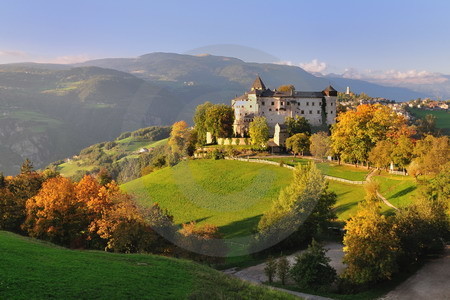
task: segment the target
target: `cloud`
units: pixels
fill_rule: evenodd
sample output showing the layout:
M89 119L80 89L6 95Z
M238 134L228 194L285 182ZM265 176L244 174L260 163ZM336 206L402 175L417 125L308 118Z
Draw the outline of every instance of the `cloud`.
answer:
M14 50L0 50L0 56L13 57L25 57L29 55L26 52Z
M441 83L449 80L441 75L443 74L423 70L421 71L415 70L401 71L392 69L383 71L379 70L366 70L361 72L356 69L352 68L344 69L344 73L342 75L344 78L359 79L378 83L394 85L397 84L430 84Z
M327 69L327 65L325 62L321 62L317 60L319 59L313 59L311 62L301 63L298 65L306 71L308 72L315 73L322 73Z
M282 61L276 62L276 64L292 66L296 66L300 67L306 71L312 73L319 73L324 74L323 72L327 69L328 65L324 62L321 62L317 59L313 59L313 60L309 62L296 64L291 61Z

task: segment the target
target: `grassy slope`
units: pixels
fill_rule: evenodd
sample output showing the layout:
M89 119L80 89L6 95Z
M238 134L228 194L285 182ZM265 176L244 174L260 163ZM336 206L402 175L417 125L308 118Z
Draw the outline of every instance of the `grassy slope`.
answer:
M168 209L175 217L175 222L182 223L193 221L216 224L221 227L221 232L225 234L226 238L248 235L258 222L260 217L269 206L272 201L277 198L280 189L290 183L292 176L292 172L285 168L245 162L218 160L195 160L181 163L172 168L166 168L122 185L124 189L136 195L136 199L143 204L148 204L152 202L157 202L163 207Z
M383 171L381 174L373 177L375 181L379 184L379 189L381 194L390 202L395 206L400 207L406 206L412 203L416 195L417 185L413 177L409 176L405 176L389 174Z
M342 178L349 180L356 181L364 181L369 172L367 169L361 167L359 168L354 167L345 165L338 165L333 163L321 162L316 164L324 175ZM312 161L308 159L298 158L270 158L266 160L269 160L278 162L282 162L289 165L294 166L300 163L304 165Z
M127 155L120 159L133 158L139 156L135 152L144 147L150 149L167 143L168 139L164 139L156 141L138 139L130 137L117 141L118 145L113 148L109 150L103 149L104 152L108 154L126 153ZM68 177L74 176L78 170L88 171L101 167L97 165L83 165L82 160L72 160L58 165L58 170L63 176Z
M436 127L444 130L444 134L450 135L450 112L444 111L433 111L415 108L409 108L408 111L415 116L419 118L426 118L424 117L428 114L432 114L433 115L437 118L436 123Z
M272 201L277 198L280 189L290 183L292 175L290 170L274 166L244 162L220 160L196 160L183 162L173 168L166 168L122 185L123 189L132 193L141 204L148 205L153 202L157 202L175 216L175 222L183 223L195 220L200 223L210 223L220 226L221 232L225 234L225 238L248 235L257 224L261 216L269 207ZM356 211L358 202L364 198L364 190L363 186L330 181L329 186L331 190L336 192L338 196L336 208L339 219L346 220Z
M122 185L125 190L135 195L137 200L142 204L147 205L156 202L173 214L177 223L184 223L195 220L199 223L209 223L217 225L226 238L233 238L250 234L257 224L261 216L269 207L272 201L277 198L280 189L290 183L292 175L290 170L275 166L245 162L220 160L195 160L183 162L172 168L166 168ZM414 199L416 185L412 177L393 175L383 173L373 178L380 183L380 192L396 206L406 206ZM337 194L338 198L335 208L339 220L346 220L358 210L358 202L364 199L365 193L363 186L343 183L335 181L329 181L329 188ZM390 212L387 206L381 204L383 211Z
M117 254L95 251L78 251L70 250L32 239L22 237L8 232L0 231L0 299L45 299L49 298L66 299L185 299L191 296L203 299L205 296L214 299L219 297L233 299L237 298L254 299L295 299L288 295L251 285L227 276L207 267L184 260L175 259L151 255L137 254L133 255Z

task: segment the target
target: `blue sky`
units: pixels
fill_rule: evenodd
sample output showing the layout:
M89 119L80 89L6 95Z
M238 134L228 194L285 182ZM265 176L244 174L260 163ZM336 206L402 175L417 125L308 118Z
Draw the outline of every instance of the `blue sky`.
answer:
M322 72L380 74L384 72L435 72L450 74L450 1L427 0L353 1L348 0L324 1L263 1L244 0L212 1L186 1L84 0L71 1L57 0L2 0L0 4L0 63L19 61L58 62L70 62L103 57L132 57L156 51L183 53L191 49L212 44L235 44L253 47L271 54L285 62Z

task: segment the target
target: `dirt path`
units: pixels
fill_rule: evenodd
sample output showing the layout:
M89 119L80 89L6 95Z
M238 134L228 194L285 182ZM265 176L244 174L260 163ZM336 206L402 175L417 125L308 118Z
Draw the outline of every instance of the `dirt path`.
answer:
M413 275L382 298L386 300L419 299L428 299L439 300L450 299L450 245L447 245L444 256L436 259L431 260Z
M244 280L257 284L261 284L267 281L267 278L264 272L265 263L256 265L237 271L234 268L226 270L223 272L232 275ZM342 262L342 259L344 254L342 249L344 245L337 243L328 243L323 246L328 250L327 255L331 260L330 264L337 272L339 274L344 270L345 266ZM306 294L280 289L280 290L308 299L320 300L321 299L327 299L327 298ZM295 262L295 256L303 251L299 251L287 257L291 265Z

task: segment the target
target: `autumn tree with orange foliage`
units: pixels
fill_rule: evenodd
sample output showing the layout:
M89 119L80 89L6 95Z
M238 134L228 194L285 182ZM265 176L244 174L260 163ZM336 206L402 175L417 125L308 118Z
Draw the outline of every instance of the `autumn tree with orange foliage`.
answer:
M74 243L78 243L84 239L86 231L89 221L86 203L80 199L76 197L75 185L71 180L63 177L50 178L45 182L37 195L29 199L26 204L27 216L23 228L33 237L50 241L65 246L74 246Z
M408 138L414 133L412 129L407 126L406 119L402 116L398 115L389 107L379 104L366 104L357 106L356 110L351 110L340 114L337 118L337 123L333 125L331 139L332 143L331 147L334 154L340 159L357 164L360 162L367 162L370 150L380 141L387 140L395 142L399 137L404 136Z
M113 181L105 185L100 184L93 176L86 175L79 183L74 183L69 179L61 177L52 178L46 181L37 195L29 199L26 206L27 212L27 217L23 227L30 236L50 241L62 245L77 248L85 248L104 249L109 251L130 253L139 252L150 252L157 253L164 252L167 245L153 228L173 227L172 218L156 204L149 209L143 209L137 206L130 196L122 192L117 184Z

